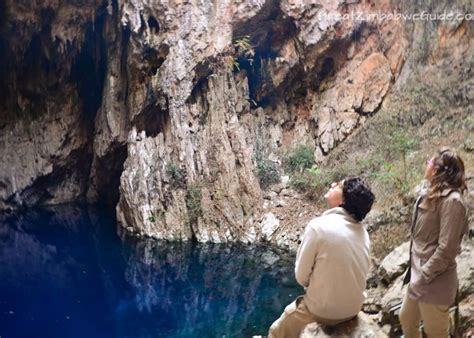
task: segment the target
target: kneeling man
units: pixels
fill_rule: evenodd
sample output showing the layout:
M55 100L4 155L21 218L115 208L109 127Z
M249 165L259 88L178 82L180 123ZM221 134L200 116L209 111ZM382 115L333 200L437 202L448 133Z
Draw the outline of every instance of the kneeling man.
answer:
M358 314L365 299L366 280L369 269L369 257L370 243L368 234L361 222L371 209L374 200L374 196L367 184L360 177L354 177L332 184L325 196L329 209L320 216L310 221L306 229L296 256L295 273L297 282L305 288L305 294L299 297L292 303L286 307L282 316L271 325L269 333L269 338L290 337L298 337L307 324L315 321L328 325L335 325L353 318Z

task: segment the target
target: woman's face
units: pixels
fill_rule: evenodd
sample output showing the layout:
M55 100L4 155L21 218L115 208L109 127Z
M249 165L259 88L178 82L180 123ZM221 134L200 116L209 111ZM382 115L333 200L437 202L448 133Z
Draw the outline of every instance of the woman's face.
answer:
M332 208L340 206L343 202L343 186L344 182L343 180L341 181L332 183L328 191L324 196L328 205L329 208Z
M435 158L433 157L428 160L427 160L426 164L425 175L425 179L430 180L432 179L435 174L434 161Z

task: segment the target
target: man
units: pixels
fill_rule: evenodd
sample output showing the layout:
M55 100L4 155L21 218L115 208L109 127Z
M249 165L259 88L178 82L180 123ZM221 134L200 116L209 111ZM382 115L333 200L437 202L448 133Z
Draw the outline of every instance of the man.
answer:
M366 280L369 269L369 257L370 243L368 234L361 222L370 210L374 200L374 196L367 184L360 177L354 177L332 184L325 196L329 209L320 216L311 220L307 226L300 246L297 253L295 268L296 281L305 288L305 294L286 307L282 316L271 325L268 338L291 337L298 337L307 324L315 321L328 325L335 325L353 318L358 314L365 299Z

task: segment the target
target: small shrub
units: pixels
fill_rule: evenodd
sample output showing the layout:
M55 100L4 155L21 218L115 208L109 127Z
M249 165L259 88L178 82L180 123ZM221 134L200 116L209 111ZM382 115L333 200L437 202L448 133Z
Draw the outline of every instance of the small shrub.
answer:
M184 187L186 179L186 175L184 170L174 163L168 163L166 166L165 171L166 169L166 174L170 177L172 181L171 183L177 186L179 186Z
M163 211L162 210L158 210L157 214L153 213L149 214L151 215L147 217L147 220L152 223L154 223L160 220L160 221L164 221L165 216Z
M233 50L229 53L231 54L224 57L226 63L231 71L239 72L241 70L241 66L240 61L246 62L251 66L254 60L255 51L250 41L250 36L246 35L241 37L240 37L233 40L232 44Z
M256 163L257 171L257 175L261 188L264 189L268 188L272 184L279 183L281 179L279 170L276 163L270 160L265 156L262 144L258 142L255 149L254 159Z
M187 188L185 198L186 207L188 212L188 220L190 224L195 224L200 216L202 216L202 208L201 204L202 196L201 187L197 184L190 184Z
M407 131L399 128L397 128L389 134L385 147L385 151L388 158L395 156L395 158L401 160L401 169L392 164L384 163L385 171L385 178L390 180L397 191L401 200L406 205L408 196L410 189L410 184L415 175L412 170L408 170L407 159L409 153L413 150L417 143L415 139L409 135Z
M275 183L279 183L281 179L279 171L276 164L272 161L264 159L260 159L262 160L257 160L257 170L258 170L257 174L261 187L264 189L268 188L268 186Z
M296 190L304 194L307 199L314 200L318 200L333 181L337 181L341 175L345 176L342 172L335 170L329 170L331 169L324 170L320 168L307 168L304 172L300 173L296 173L291 177L290 181L290 185Z
M315 160L313 150L309 147L305 145L299 144L289 150L284 159L284 165L288 172L293 173L298 172L302 173L305 169L310 168L313 164Z
M240 52L244 52L248 51L252 49L252 46L250 42L250 36L247 35L240 38L235 39L233 42L234 47Z

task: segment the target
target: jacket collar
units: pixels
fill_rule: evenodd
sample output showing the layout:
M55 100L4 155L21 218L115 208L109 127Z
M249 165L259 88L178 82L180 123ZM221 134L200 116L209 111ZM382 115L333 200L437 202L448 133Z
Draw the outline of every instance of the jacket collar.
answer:
M444 189L440 192L440 196L444 196L442 197L449 195L451 192L456 190L457 189L450 188L446 188Z
M427 198L423 198L419 204L419 206L421 209L430 210L435 210L436 207L434 202L433 201L429 201ZM439 192L439 197L445 197L449 195L452 192L457 190L453 188L445 188ZM426 192L424 196L426 196Z
M336 207L326 211L321 215L323 216L332 214L336 214L344 217L345 220L351 223L360 223L351 216L344 208L340 207Z

